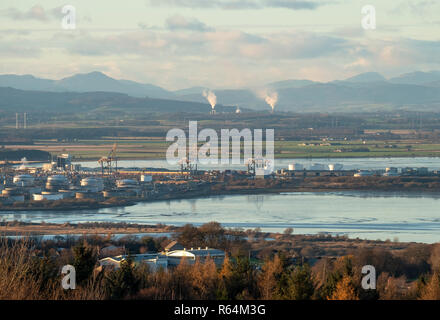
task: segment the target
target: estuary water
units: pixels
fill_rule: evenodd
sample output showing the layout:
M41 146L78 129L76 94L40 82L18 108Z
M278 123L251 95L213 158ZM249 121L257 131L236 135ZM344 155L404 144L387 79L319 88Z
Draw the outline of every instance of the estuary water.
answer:
M411 241L429 243L440 242L440 193L403 193L345 191L343 192L311 192L253 195L218 196L206 198L164 201L149 203L139 203L133 206L126 207L76 211L46 211L0 212L0 219L9 221L14 220L33 222L70 223L100 221L105 221L153 224L160 223L178 225L189 223L197 225L212 221L220 222L224 227L249 229L258 227L265 231L282 232L289 227L293 228L295 234L320 234L345 235L351 238L391 240L396 239L407 242Z
M426 167L430 170L440 170L440 157L407 157L389 158L379 157L377 158L331 158L295 159L291 158L281 159L275 159L274 166L276 170L286 168L293 163L301 164L306 168L310 168L313 164L317 163L325 165L338 163L343 165L343 169L349 170L360 169L372 170L383 169L390 167L404 168L405 167ZM179 169L179 165L170 164L165 160L122 160L118 162L118 167L131 168L129 167L150 168L163 168L173 170ZM244 164L238 165L217 165L212 164L208 165L199 165L199 169L204 170L223 170L227 169L238 170L245 170L246 168ZM84 167L97 168L101 166L95 161L89 161L85 162L77 162Z

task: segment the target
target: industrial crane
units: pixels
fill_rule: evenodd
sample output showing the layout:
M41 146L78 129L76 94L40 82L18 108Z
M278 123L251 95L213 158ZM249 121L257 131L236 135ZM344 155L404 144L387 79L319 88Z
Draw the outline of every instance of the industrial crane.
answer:
M104 172L107 171L107 174L111 176L113 168L113 162L115 165L115 172L117 172L117 160L116 153L117 145L115 142L112 148L107 157L103 157L98 160L98 163L101 165L102 175L104 175Z

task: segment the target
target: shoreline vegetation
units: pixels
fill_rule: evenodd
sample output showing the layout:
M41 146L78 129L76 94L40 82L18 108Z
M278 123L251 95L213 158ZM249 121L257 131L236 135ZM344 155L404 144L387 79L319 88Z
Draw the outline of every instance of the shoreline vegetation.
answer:
M275 154L274 158L279 160L284 159L307 159L311 160L326 159L342 159L346 158L353 159L364 159L387 158L440 158L440 151L434 153L427 153L429 154L421 153L395 154L374 154L376 155L362 154L356 155L344 153L327 154L323 155L293 154ZM138 156L123 157L125 156L118 157L118 161L160 161L164 160L164 157L150 156L142 154ZM99 157L74 157L73 163L81 163L86 162L93 163L98 161ZM21 160L15 160L9 161L1 160L0 164L4 164L7 163L15 165L19 165L24 162ZM38 160L26 161L27 165L50 163L50 161Z
M434 154L415 153L407 154L377 154L373 155L369 154L360 154L356 155L343 153L327 154L323 155L297 154L274 154L274 160L290 159L295 160L295 159L308 160L320 160L325 159L329 160L348 159L378 159L383 158L387 159L398 158L440 158L440 150ZM118 155L118 161L165 161L164 156L152 156L141 154L142 155L126 157ZM101 158L97 157L75 157L74 155L72 163L74 164L81 163L96 163ZM23 160L0 160L0 165L23 165ZM48 160L30 160L26 159L26 165L28 166L45 164L51 162ZM54 157L59 153L53 153ZM243 170L246 168L243 165Z
M143 202L149 202L188 199L216 196L259 194L276 194L288 192L327 192L350 191L367 191L409 193L421 192L440 195L440 177L435 176L429 177L358 177L347 176L343 177L320 177L300 178L288 180L258 179L254 180L242 179L232 180L225 183L212 183L210 186L191 190L155 195L148 198L112 198L102 201L90 199L67 199L51 201L33 201L17 202L11 205L0 205L0 211L61 211L84 210L131 206Z
M149 233L163 233L174 232L179 228L171 225L163 225L159 224L155 225L137 224L132 223L116 222L77 223L76 224L66 223L61 224L53 223L49 223L43 222L39 223L16 221L4 221L0 223L0 236L22 236L27 237L49 235L73 235L77 234L88 235L128 234Z
M198 227L189 224L174 229L166 235L135 237L129 235L117 238L108 233L84 235L80 237L56 237L48 240L31 238L0 238L0 299L55 300L100 299L185 300L189 299L204 300L260 300L278 299L301 300L376 300L380 299L423 300L439 299L438 282L439 244L403 243L397 239L382 241L352 239L342 236L320 235L295 235L289 227L282 233L265 233L258 229L226 229L216 222L210 222ZM190 265L185 258L176 266L155 270L142 263L137 263L133 257L138 254L163 252L173 240L185 248L209 247L224 251L225 258L222 264L217 266L213 259L199 260ZM60 269L67 264L73 265L77 271L77 290L64 290L60 284ZM131 226L124 223L91 223L72 225L67 223L65 227L89 230L125 230ZM371 290L363 290L361 284L363 275L361 271L364 265L375 265L378 288ZM99 263L100 259L121 254L127 255L118 269L104 267ZM1 222L0 227L35 228L38 224L18 222ZM139 229L152 227L159 231L163 226L152 226L136 225Z
M312 135L291 137L282 135L275 138L274 145L274 159L314 159L325 158L329 159L350 158L378 158L383 157L387 158L402 157L440 157L440 145L436 136L431 136L426 133L418 135L410 132L402 136L390 134L383 136L383 132L378 135L369 134L357 135L337 135L333 137L332 132L323 132L319 131ZM62 153L69 153L75 162L89 161L93 162L99 159L110 150L113 144L117 143L117 155L119 160L162 160L166 158L166 152L171 143L165 140L167 129L152 136L137 137L131 136L98 137L94 139L80 138L58 139L40 139L36 138L26 143L9 143L4 145L1 160L18 161L24 157L30 160L36 160L47 161L52 156ZM189 123L176 123L172 128L185 128ZM215 127L221 124L217 122Z

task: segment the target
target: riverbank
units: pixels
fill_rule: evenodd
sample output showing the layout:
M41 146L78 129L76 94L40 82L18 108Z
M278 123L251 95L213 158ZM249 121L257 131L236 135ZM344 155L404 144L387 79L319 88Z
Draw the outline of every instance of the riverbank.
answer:
M173 232L178 228L170 225L150 225L138 224L116 223L84 223L74 224L66 223L62 224L48 223L31 223L16 221L12 221L8 222L0 222L0 236L14 236L18 235L22 236L53 235L69 235L78 234L91 235L96 234L100 235L115 234L127 234L150 233L166 233Z
M17 202L12 205L4 205L0 206L0 212L11 211L15 211L19 212L24 211L74 211L96 209L109 208L122 207L126 207L134 205L139 202L138 199L114 199L110 201L100 201L89 199L86 200L82 199L65 199L61 200L57 200L51 201L46 200L40 201L28 201L23 203Z
M279 194L283 193L356 191L379 192L392 192L406 194L415 193L440 194L440 177L436 176L428 177L329 177L298 178L292 179L259 179L255 180L243 179L234 180L227 183L218 182L202 189L179 191L154 195L147 198L112 198L104 201L76 199L68 199L52 201L28 201L22 204L18 203L9 206L5 205L0 206L0 212L14 211L18 212L25 211L76 211L107 208L128 207L138 203L200 198L216 196L264 194Z

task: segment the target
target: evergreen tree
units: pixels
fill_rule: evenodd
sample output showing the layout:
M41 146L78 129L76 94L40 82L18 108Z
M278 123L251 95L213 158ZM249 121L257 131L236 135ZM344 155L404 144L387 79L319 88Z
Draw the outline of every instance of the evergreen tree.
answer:
M127 296L136 294L139 289L139 284L140 282L137 278L135 272L134 264L130 256L125 259L121 261L119 269L110 273L106 279L106 288L110 299L121 299Z
M73 266L75 267L76 275L76 282L79 284L83 283L88 280L92 273L96 264L97 260L97 256L93 249L94 248L87 247L83 242L73 248L73 253L74 257Z
M296 267L292 270L288 279L288 283L286 295L286 298L293 300L310 300L314 293L314 286L310 267L306 263L305 265Z

